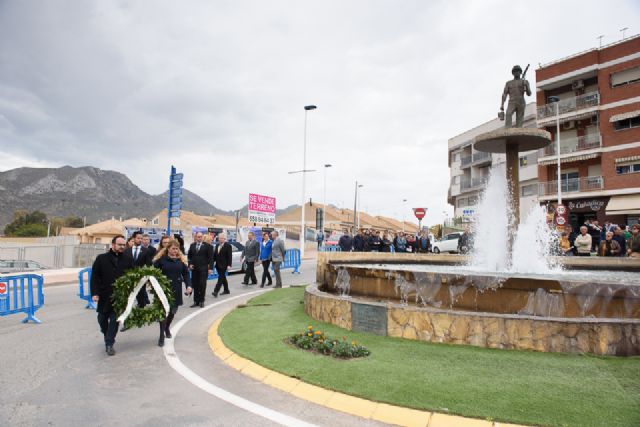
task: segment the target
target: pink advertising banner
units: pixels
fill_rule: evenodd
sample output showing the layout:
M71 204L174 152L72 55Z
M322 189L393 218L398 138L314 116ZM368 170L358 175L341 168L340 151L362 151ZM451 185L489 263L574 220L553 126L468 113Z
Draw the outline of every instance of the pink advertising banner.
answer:
M258 223L275 224L276 198L268 196L250 193L249 195L248 218L250 223Z

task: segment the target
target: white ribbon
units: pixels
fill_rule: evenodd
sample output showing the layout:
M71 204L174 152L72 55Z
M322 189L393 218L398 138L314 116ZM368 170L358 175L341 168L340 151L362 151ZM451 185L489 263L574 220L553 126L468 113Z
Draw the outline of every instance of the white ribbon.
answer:
M132 291L128 298L128 302L125 310L117 320L119 323L123 324L132 311L138 293L142 287L146 285L147 290L150 291L151 289L155 290L156 295L160 300L165 311L165 315L168 315L170 311L170 307L166 296L162 288L157 280L154 276L144 276L138 283Z

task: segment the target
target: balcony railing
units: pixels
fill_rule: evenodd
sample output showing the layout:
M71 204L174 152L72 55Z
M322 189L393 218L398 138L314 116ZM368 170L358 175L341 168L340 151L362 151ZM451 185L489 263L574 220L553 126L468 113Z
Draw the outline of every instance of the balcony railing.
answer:
M481 177L480 178L466 179L461 180L461 182L460 186L462 191L474 189L482 187L486 182L488 178Z
M566 154L597 148L601 146L601 134L592 134L579 137L567 139L563 140L561 136L561 141L560 154ZM554 139L550 145L543 149L539 150L540 157L556 155L556 143Z
M600 100L599 96L599 92L591 92L578 96L561 100L559 102L559 113L560 115L599 105ZM544 105L537 107L537 119L539 120L556 116L556 104L554 103Z
M467 167L471 165L472 161L472 156L468 156L466 157L461 157L461 167Z
M491 153L485 152L477 152L472 155L472 163L480 163L486 161L491 161Z
M567 179L565 180L561 180L561 189L562 193L583 192L600 190L604 188L604 177L600 176L590 176L588 177ZM539 196L548 196L557 194L557 181L550 181L539 183Z

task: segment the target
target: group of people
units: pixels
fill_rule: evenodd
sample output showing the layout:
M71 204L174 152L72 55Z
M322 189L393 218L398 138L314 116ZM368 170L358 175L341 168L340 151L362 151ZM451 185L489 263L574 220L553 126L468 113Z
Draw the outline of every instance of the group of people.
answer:
M108 252L98 255L93 263L90 284L92 299L97 305L98 321L104 340L106 353L111 356L115 354L114 345L118 329L117 314L112 306L113 284L130 269L146 266L153 266L161 270L170 282L173 296L173 302L166 317L159 322L160 331L158 345L163 347L165 338L172 338L170 327L179 306L183 305L183 287L185 296L193 295L194 299L191 307L204 307L207 279L215 268L219 278L211 295L217 298L222 287L222 295L230 294L229 287L226 275L232 264L233 250L224 233L218 234L215 244L209 235L198 232L185 255L184 242L180 236L162 236L157 249L151 243L150 236L135 231L127 241L121 234L113 238ZM255 273L255 264L263 263L262 287L268 282L267 287L273 283L268 269L272 262L276 281L276 287L283 287L279 268L285 257L285 246L275 230L270 233L263 233L261 243L256 241L254 233L250 232L242 254L242 262L246 263L245 274L243 284L257 284ZM150 303L144 287L136 296L138 307L143 307Z
M431 251L431 241L427 233L421 232L416 235L400 231L394 234L387 230L383 231L366 229L359 229L355 236L351 236L350 231L345 229L343 233L338 240L337 244L343 252L402 252L427 253ZM319 245L323 242L320 238Z
M629 257L640 258L640 224L634 224L630 227L623 228L616 224L606 223L602 228L597 221L588 220L579 229L579 233L574 232L570 226L566 227L559 239L559 251L560 255L569 256L590 256L594 254L607 257Z

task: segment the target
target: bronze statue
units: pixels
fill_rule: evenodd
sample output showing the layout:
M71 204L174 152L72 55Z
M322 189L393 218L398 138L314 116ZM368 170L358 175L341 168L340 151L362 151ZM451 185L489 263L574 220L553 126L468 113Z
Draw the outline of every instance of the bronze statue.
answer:
M523 74L520 65L515 65L512 69L512 74L514 78L506 83L502 96L502 101L499 116L500 120L505 120L505 128L512 128L512 116L515 111L516 115L516 122L515 127L519 128L523 127L524 114L526 105L525 98L525 94L531 97L531 91L529 82L524 78L529 67L528 64ZM509 99L505 118L504 103L508 95Z

